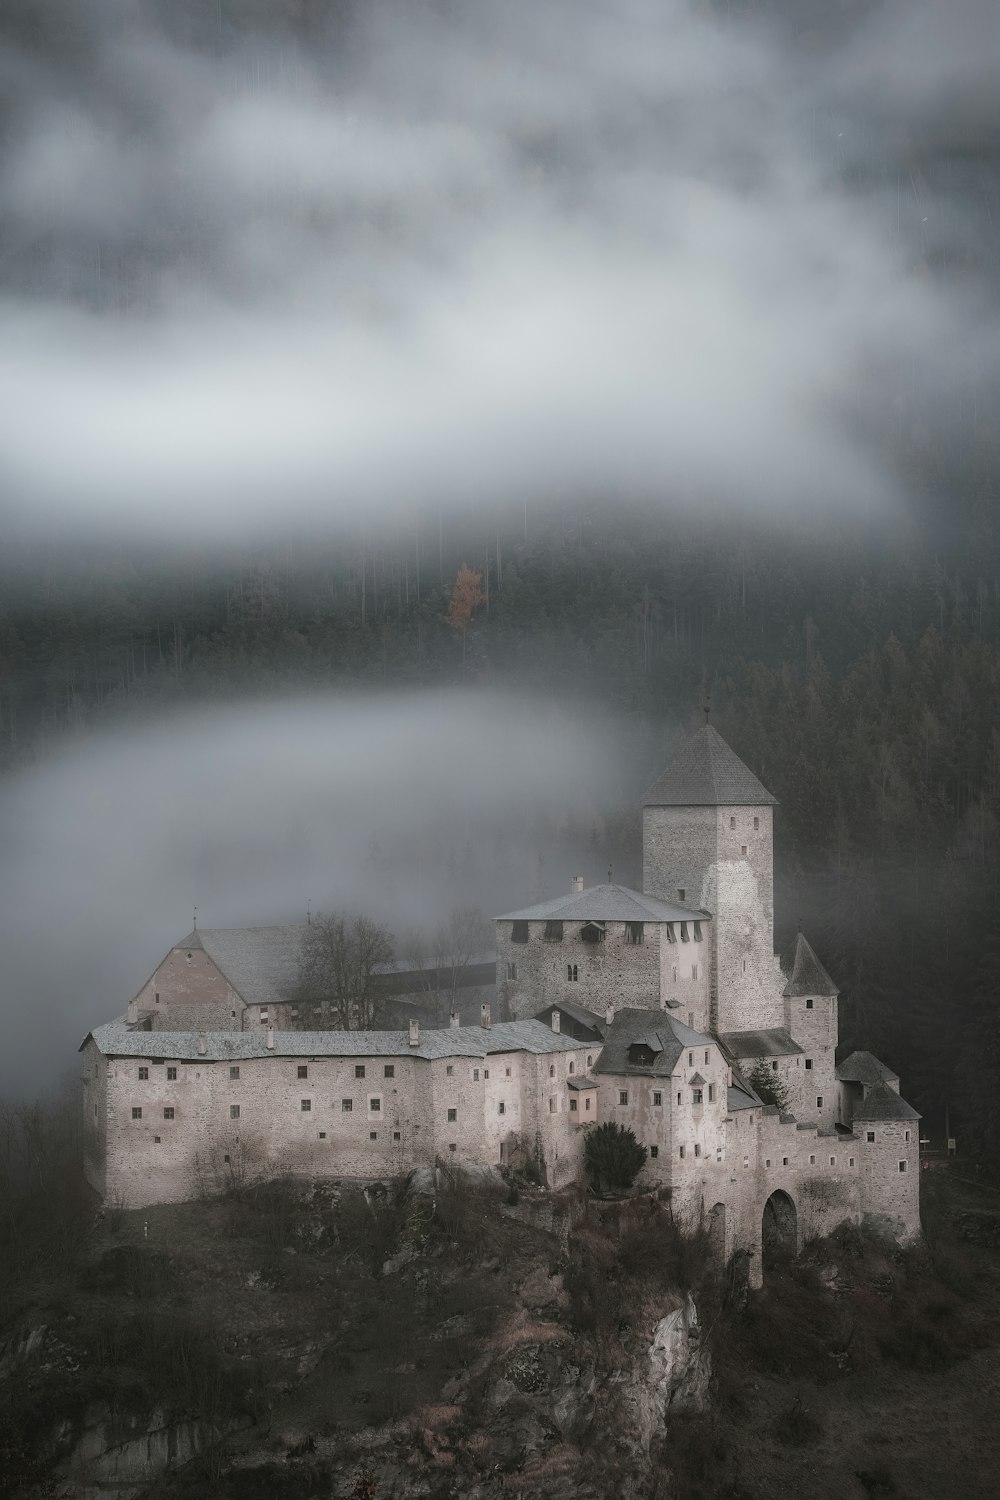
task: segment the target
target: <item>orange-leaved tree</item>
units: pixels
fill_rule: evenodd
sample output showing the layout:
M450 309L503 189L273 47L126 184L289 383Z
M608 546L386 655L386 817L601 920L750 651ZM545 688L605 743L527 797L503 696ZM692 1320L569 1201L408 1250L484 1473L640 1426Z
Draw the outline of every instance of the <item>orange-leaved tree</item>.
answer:
M483 602L482 575L463 564L457 573L451 597L447 619L451 628L462 635L463 664L465 660L466 634L467 626L476 607Z

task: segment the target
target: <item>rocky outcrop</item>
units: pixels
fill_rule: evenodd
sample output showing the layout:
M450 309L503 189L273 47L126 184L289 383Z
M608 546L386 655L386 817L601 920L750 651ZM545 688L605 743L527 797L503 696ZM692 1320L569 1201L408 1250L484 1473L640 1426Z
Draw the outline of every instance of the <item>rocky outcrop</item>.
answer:
M624 1394L626 1407L644 1450L648 1451L653 1440L663 1436L668 1412L683 1410L702 1410L707 1403L711 1368L710 1354L704 1343L694 1300L689 1294L681 1305L657 1322L647 1357L628 1378Z

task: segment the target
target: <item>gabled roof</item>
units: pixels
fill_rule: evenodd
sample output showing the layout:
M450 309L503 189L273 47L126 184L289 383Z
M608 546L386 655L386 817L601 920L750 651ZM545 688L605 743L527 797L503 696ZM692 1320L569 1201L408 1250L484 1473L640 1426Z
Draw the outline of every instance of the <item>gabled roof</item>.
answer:
M836 1067L835 1075L838 1081L873 1085L885 1082L899 1082L899 1076L868 1051L855 1051Z
M689 1084L694 1087L705 1087L706 1081L699 1072L696 1072L688 1081Z
M735 1059L797 1055L803 1053L803 1048L793 1040L789 1032L781 1028L729 1033L720 1033L720 1040L727 1052Z
M567 1085L571 1090L578 1091L584 1091L598 1089L599 1085L594 1079L586 1075L575 1075L567 1079Z
M782 993L785 998L812 996L836 996L840 991L825 969L801 931L800 930L793 945L781 958L781 967L789 979Z
M886 1083L881 1082L865 1088L864 1098L855 1105L853 1111L853 1119L864 1122L901 1120L914 1121L919 1119L920 1115Z
M521 1051L537 1054L579 1051L580 1041L556 1033L535 1020L498 1023L489 1028L477 1026L421 1029L418 1046L409 1045L409 1031L346 1031L274 1032L274 1049L267 1048L267 1030L204 1032L205 1053L199 1052L199 1033L134 1030L120 1019L95 1028L82 1043L92 1038L102 1055L208 1062L269 1057L396 1057L408 1055L426 1059L466 1056L480 1058L495 1054Z
M502 915L495 920L578 920L582 922L628 921L655 922L694 920L710 920L707 913L673 903L667 903L622 885L605 883Z
M602 1037L607 1027L605 1018L572 1001L562 1000L547 1006L536 1014L534 1019L548 1022L551 1026L551 1016L554 1010L569 1017L580 1025L592 1030L598 1038Z
M695 806L776 805L777 800L730 748L712 725L705 724L679 749L671 763L644 796L643 806Z
M632 1074L670 1077L682 1053L687 1047L712 1046L713 1039L688 1027L666 1012L652 1012L647 1009L624 1009L616 1013L613 1021L606 1031L604 1047L596 1061L594 1072L602 1074ZM632 1064L628 1058L629 1047L637 1043L651 1046L654 1039L659 1044L650 1063Z

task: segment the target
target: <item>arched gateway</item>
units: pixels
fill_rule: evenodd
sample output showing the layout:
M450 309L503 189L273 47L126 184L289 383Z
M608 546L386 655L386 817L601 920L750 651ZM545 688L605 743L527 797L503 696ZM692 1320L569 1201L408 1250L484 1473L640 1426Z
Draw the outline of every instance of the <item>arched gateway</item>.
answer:
M775 1190L765 1202L762 1218L762 1258L765 1271L777 1255L796 1255L798 1247L797 1215L794 1203L789 1194L781 1190Z

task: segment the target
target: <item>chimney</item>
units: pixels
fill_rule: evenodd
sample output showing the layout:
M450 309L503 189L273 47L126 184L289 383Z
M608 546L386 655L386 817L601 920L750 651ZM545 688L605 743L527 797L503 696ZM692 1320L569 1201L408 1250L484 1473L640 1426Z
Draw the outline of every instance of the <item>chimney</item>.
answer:
M606 1009L605 1019L606 1024L610 1026L613 1022L615 1013L615 1008L613 1003L609 1002Z
M481 1026L485 1029L490 1029L491 1023L491 1013L489 1004L483 1003L481 1007Z
M416 1047L420 1045L419 1026L419 1020L413 1017L409 1022L409 1046Z
M460 1014L456 1011L450 1011L450 1028L458 1028L460 1025Z
M572 877L571 890L571 894L578 894L583 892L584 888L584 881L582 875L576 875Z
M207 1041L205 1032L199 1031L197 1035L198 1054L203 1057L207 1052Z
M139 1019L137 999L134 998L128 1001L127 1016L127 1021L129 1025L137 1024Z
M274 1032L273 1027L269 1026L267 1030L266 1039L266 1043L267 1049L273 1051L274 1049Z
M561 1021L560 1013L557 1009L553 1009L551 1020L551 1026L554 1033L560 1033Z

